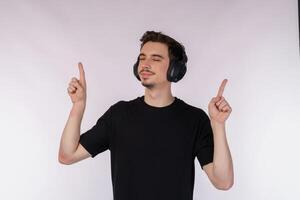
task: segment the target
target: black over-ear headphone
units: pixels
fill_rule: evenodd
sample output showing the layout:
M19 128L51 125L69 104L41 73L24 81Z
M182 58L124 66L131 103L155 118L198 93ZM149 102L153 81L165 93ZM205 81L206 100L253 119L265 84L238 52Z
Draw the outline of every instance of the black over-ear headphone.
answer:
M175 58L174 58L172 59L171 59L167 72L167 80L171 82L177 82L182 79L186 72L187 68L185 63ZM139 81L141 81L138 73L139 57L138 57L136 62L133 67L133 70L134 74Z

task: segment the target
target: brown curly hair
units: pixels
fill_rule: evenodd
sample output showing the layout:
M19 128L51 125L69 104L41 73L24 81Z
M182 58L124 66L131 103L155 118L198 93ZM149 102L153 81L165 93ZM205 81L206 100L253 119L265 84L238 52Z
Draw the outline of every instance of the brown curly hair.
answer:
M150 31L146 31L140 39L141 43L142 41L140 49L142 49L142 48L146 42L150 41L153 42L159 42L167 45L168 47L168 51L170 60L175 59L176 59L184 63L188 62L188 58L185 51L185 47L180 43L174 39L169 36L166 35L161 32Z

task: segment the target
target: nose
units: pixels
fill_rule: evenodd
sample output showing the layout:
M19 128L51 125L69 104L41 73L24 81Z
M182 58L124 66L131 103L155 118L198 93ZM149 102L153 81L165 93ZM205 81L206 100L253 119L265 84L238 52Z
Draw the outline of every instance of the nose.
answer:
M151 66L149 60L145 59L140 61L141 70L146 70L151 69Z
M145 70L149 70L151 68L150 65L142 65L142 69Z
M148 59L143 59L145 60L141 60L141 65L143 68L146 67L150 67L150 63Z

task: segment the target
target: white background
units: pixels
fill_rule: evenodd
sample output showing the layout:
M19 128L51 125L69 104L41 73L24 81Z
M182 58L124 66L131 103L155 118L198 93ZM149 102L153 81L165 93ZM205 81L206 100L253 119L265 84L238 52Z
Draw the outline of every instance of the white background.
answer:
M81 200L112 199L112 190L109 151L103 152L93 159L89 158L72 165L63 165L58 162L58 153L60 138L71 108L72 104L67 92L68 83L73 76L79 77L77 62L81 61L84 66L87 82L87 105L81 127L82 133L92 127L109 106L120 100L130 100L144 94L144 88L132 74L132 66L139 52L139 39L146 30L161 31L183 43L189 59L187 73L181 81L172 84L173 94L190 104L206 110L209 100L216 95L219 86L225 77L229 80L223 93L233 110L226 124L227 137L234 163L235 181L234 186L228 191L221 191L214 188L196 159L194 200L232 200L299 199L299 176L300 84L300 78L297 2L290 0L242 0L238 1L228 0L193 1L189 0L182 2L156 0L148 1L66 1L6 1L0 0L0 62L1 69L0 88L1 94L0 113L1 132L0 199L52 200L56 199Z

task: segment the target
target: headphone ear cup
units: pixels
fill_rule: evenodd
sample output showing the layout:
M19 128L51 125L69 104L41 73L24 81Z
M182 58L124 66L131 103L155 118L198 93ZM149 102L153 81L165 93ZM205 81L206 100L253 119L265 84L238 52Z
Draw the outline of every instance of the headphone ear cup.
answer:
M185 74L187 69L185 64L184 63L174 59L175 60L171 60L167 73L167 80L171 82L177 82L182 79Z
M133 72L136 78L140 81L140 78L138 72L139 58L138 58L136 62L133 66Z

